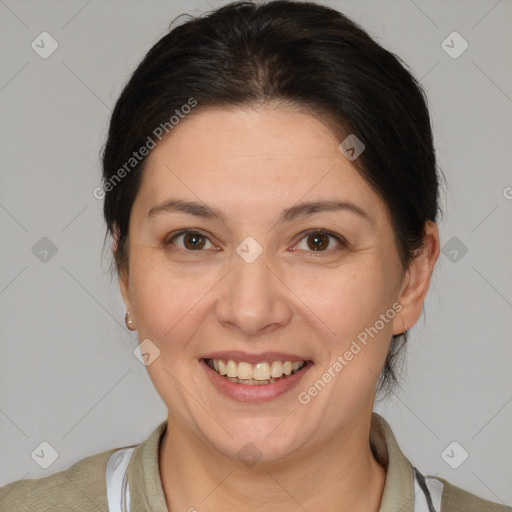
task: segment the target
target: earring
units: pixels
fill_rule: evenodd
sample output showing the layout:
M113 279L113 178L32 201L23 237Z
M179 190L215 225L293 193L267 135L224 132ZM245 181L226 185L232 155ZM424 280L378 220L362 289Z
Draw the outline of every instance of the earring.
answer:
M130 312L128 310L125 315L125 324L128 330L134 331L135 329L131 326L133 323L133 321L129 319Z
M405 328L403 333L406 337L408 333L409 332L408 327L404 325L404 329Z

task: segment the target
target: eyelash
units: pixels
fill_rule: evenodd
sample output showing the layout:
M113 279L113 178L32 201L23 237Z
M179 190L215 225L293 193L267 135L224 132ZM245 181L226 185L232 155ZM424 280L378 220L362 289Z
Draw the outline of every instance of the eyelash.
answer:
M305 238L309 235L313 234L317 234L326 235L331 237L337 240L341 247L346 247L348 244L346 240L341 236L321 228L317 228L308 230L302 233L298 243L299 243ZM171 245L173 241L180 236L188 234L193 234L201 236L205 238L212 243L206 235L197 230L191 229L186 229L178 232L174 234L164 242L165 246ZM197 250L193 250L178 248L178 250L185 252L191 253L196 252L205 252L201 249ZM316 251L306 251L314 254L323 253L327 253L331 250L327 249L328 250Z

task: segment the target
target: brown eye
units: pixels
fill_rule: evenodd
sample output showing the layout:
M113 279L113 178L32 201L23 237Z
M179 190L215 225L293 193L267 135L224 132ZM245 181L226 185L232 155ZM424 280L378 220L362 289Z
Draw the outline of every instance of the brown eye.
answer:
M306 240L306 247L302 247L298 246L299 248L304 249L308 251L321 252L326 252L326 250L329 246L330 242L330 239L335 239L341 246L345 245L343 240L338 236L323 230L314 230L306 233L302 240Z
M308 243L308 247L314 250L322 250L329 246L329 238L326 234L320 233L321 234L308 235L307 237Z
M205 243L205 239L202 235L190 233L188 233L184 235L184 244L187 249L193 250L197 249L201 249L204 247Z
M192 231L182 231L171 238L165 245L175 244L176 240L182 239L182 245L176 244L178 248L189 251L199 251L203 249L208 242L208 238L200 233Z

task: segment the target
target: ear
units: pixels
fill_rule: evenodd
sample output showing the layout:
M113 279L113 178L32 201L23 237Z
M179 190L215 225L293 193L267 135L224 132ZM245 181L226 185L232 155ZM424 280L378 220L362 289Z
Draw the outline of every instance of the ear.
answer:
M127 311L131 311L131 305L129 289L129 282L128 275L124 272L120 272L118 275L120 290L125 306Z
M401 288L400 295L398 301L402 306L402 310L396 315L393 325L393 335L397 335L412 327L417 321L421 313L434 267L440 252L439 232L436 224L431 221L427 221L423 248L418 256L412 260L406 272Z
M129 285L128 272L122 271L118 271L118 277L120 288L120 290L126 309L130 311L130 300ZM119 246L120 231L118 225L114 222L113 231L112 252L114 256Z
M113 229L113 236L112 247L111 247L113 254L117 251L120 233L120 231L117 223L115 222L114 221L112 231Z

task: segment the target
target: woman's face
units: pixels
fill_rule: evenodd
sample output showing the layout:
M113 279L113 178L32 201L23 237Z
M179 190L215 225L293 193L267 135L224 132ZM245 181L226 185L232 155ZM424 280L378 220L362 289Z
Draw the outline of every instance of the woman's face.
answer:
M169 418L218 451L232 458L250 441L268 461L320 445L342 429L367 421L373 406L377 380L384 363L392 336L413 325L421 311L422 296L414 306L400 303L408 278L404 278L386 205L357 172L338 148L341 141L316 117L289 109L207 109L190 114L150 155L130 217L128 279L121 279L121 289L141 342L145 339L149 376L169 410ZM305 368L272 384L249 386L233 383L207 366L203 358L214 358L256 363L266 361L279 372L277 361L310 361ZM318 202L341 202L353 205L330 208L303 205ZM256 368L241 364L239 371L266 371L265 364ZM181 208L165 206L170 201L181 201ZM179 234L187 228L193 234Z

